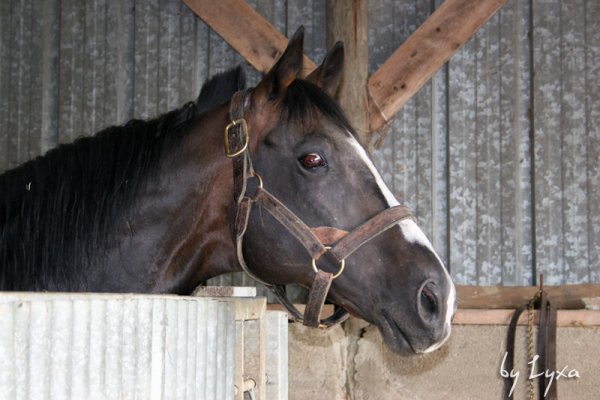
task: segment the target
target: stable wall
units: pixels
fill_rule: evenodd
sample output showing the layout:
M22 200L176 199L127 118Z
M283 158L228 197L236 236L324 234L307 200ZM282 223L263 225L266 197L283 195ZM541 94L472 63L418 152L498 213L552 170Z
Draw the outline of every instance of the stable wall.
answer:
M420 224L459 285L530 285L543 272L547 284L600 283L600 132L600 2L579 0L510 0L403 108L390 125L387 137L372 158L395 196L415 212ZM179 0L45 0L5 0L0 2L0 172L14 167L58 145L95 132L108 125L122 124L131 118L150 118L195 98L204 79L245 61ZM369 70L372 74L442 1L438 0L368 0ZM325 54L326 0L247 0L263 16L287 36L304 24L306 55L319 62ZM247 67L253 85L260 75ZM223 283L240 286L240 279Z
M339 326L327 331L311 329L296 323L289 325L289 399L334 400L429 400L452 399L462 400L503 399L503 385L500 370L505 348L506 325L455 325L450 341L438 351L424 356L400 357L390 352L384 345L376 328L356 319L350 319L343 328ZM565 374L575 368L579 373L580 379L558 379L558 397L562 400L600 399L600 358L596 355L600 346L600 327L591 327L559 327L557 337L557 368L561 370L566 366ZM522 363L515 368L521 372L514 398L526 398L526 380L527 374L524 327L518 329L516 359Z

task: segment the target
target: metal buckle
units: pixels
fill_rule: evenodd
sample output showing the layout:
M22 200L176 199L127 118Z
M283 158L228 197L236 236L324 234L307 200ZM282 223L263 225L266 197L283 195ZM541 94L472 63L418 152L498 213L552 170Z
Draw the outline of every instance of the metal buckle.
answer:
M337 278L338 277L343 273L345 266L345 259L342 259L340 262L340 267L337 273L332 276L332 280ZM318 269L316 265L316 261L314 257L312 260L312 265L313 269L317 274L318 270ZM330 250L332 248L329 246L324 246L326 250Z
M225 127L224 132L224 140L226 157L233 158L243 153L247 149L249 140L247 124L244 118L238 118L240 119L233 120ZM234 152L230 149L229 136L229 130L234 127L239 126L237 125L241 126L241 131L243 143L242 148Z

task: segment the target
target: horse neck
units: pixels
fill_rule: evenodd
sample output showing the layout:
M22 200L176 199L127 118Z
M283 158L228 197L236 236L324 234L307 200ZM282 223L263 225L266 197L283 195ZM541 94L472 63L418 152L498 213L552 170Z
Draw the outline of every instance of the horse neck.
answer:
M163 292L188 293L196 286L207 279L222 274L239 270L235 250L230 231L230 214L233 203L231 161L224 156L222 137L223 128L228 121L228 106L223 106L203 117L192 127L183 144L180 151L166 156L162 169L161 182L168 182L166 192L170 194L167 209L163 211L170 215L159 243L159 251L155 265L161 266L152 291Z

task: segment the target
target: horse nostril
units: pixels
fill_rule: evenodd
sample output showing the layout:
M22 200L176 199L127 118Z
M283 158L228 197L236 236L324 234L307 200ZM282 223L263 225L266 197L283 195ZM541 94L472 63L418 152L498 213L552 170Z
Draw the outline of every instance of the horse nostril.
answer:
M420 308L419 306L421 316L427 320L436 315L438 310L437 298L435 294L435 285L432 281L425 283L422 288L420 294Z

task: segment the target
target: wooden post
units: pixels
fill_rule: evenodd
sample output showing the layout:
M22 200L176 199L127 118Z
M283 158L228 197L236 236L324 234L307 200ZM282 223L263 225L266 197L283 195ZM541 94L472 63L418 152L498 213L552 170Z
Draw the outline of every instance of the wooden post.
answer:
M367 0L327 0L326 4L327 18L327 47L331 48L337 41L343 41L345 52L345 61L344 76L337 97L350 122L357 132L361 143L365 148L369 148L371 139L369 123L369 113L367 84L368 80L368 41Z

